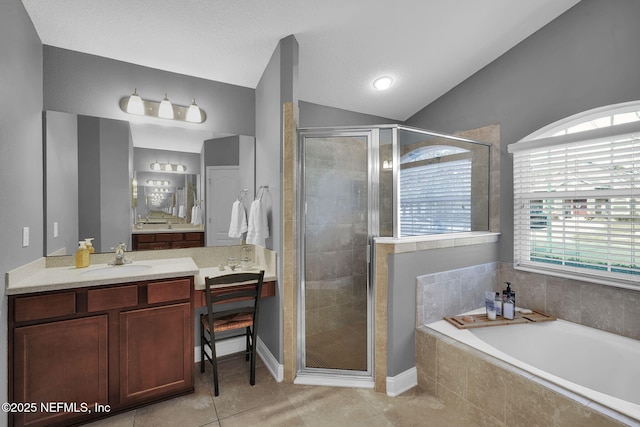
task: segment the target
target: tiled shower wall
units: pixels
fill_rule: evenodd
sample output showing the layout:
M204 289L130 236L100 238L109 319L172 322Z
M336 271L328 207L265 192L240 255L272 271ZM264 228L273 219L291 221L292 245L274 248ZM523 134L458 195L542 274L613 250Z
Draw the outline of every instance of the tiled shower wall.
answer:
M444 317L455 315L484 306L484 291L495 291L499 277L499 266L497 262L493 262L459 269L425 275L417 277L417 293L416 298L417 304L416 321L418 325L431 323L440 320Z

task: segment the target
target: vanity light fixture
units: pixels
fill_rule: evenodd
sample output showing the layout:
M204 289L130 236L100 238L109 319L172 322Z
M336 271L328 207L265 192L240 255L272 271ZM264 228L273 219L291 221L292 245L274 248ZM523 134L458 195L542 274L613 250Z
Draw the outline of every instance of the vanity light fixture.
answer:
M144 105L142 100L137 93L137 87L129 98L127 104L126 111L131 114L144 115Z
M170 185L170 181L166 180L147 180L146 183L150 186L168 186Z
M392 84L393 82L393 78L389 76L384 76L377 78L373 83L374 88L375 88L379 90L385 90L389 88Z
M202 115L201 111L199 107L196 103L194 97L191 104L188 109L186 116L186 121L190 122L199 123L202 121Z
M150 164L150 169L154 171L177 172L186 172L187 168L186 166L182 164L164 163L160 163L156 161Z
M164 98L161 102L159 106L158 113L158 117L166 119L173 119L174 117L173 107L171 103L168 99L166 92Z
M132 95L124 97L120 100L120 108L125 112L131 114L148 116L172 120L184 121L192 123L203 123L206 119L206 114L196 103L194 98L192 102L189 106L177 105L170 102L166 93L164 98L160 102L143 99L137 94L137 87Z

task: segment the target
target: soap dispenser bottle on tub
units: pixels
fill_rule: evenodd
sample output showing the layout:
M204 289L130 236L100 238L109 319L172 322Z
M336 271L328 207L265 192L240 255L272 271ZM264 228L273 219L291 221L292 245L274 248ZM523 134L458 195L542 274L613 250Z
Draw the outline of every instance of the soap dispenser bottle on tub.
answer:
M503 296L502 314L505 319L513 320L515 316L515 310L516 306L515 301L515 292L511 290L511 286L510 282L503 282L508 286L503 292L502 298Z

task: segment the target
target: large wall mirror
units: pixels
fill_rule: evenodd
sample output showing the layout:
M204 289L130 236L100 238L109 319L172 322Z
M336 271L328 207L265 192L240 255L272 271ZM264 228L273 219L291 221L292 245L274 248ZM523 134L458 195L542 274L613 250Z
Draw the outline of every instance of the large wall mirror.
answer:
M230 216L231 206L217 205L205 214L207 192L205 174L209 167L237 165L244 179L240 186L254 181L254 159L239 159L239 153L254 156L254 139L250 137L223 137L224 145L214 132L146 124L142 125L125 121L49 111L44 113L45 211L45 233L44 252L45 256L74 254L80 240L93 237L96 252L108 252L120 242L125 242L131 248L131 234L138 228L186 228L204 230L207 215ZM252 144L250 149L240 149L233 144Z

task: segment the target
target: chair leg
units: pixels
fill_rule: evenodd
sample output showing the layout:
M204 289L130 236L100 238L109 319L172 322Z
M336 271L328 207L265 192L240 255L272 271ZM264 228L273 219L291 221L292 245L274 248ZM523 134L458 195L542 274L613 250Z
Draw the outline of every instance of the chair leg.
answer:
M250 354L251 354L250 361L250 385L255 385L255 375L256 355L257 354L256 347L256 341L255 343L256 334L252 334Z
M200 337L201 357L201 361L200 372L203 373L205 372L205 364L206 360L205 355L205 347L204 332L204 328L202 324L202 322L200 322Z
M246 344L245 357L246 361L249 361L250 359L250 353L251 349L250 340L251 328L249 327L247 327L245 332L246 338Z
M217 365L217 359L214 357L212 357L213 372L214 386L214 396L219 396L218 372ZM216 344L211 344L214 345Z

